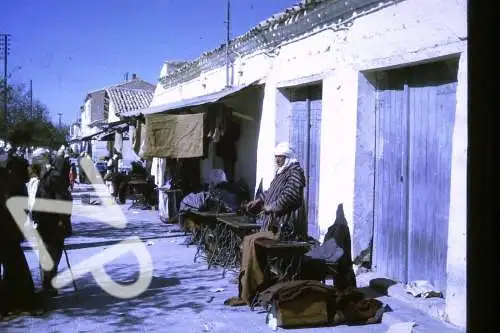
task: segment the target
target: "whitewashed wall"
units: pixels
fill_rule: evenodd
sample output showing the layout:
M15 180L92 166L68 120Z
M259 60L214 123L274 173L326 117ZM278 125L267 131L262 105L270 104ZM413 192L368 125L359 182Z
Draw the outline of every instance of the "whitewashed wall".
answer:
M117 116L116 113L117 110L115 104L110 100L109 106L109 110L107 122L110 123L116 122L120 120L120 117Z
M242 70L242 75L235 76L239 83L250 82L257 77L266 77L266 81L257 148L257 162L256 179L264 178L264 184L268 186L273 176L273 160L272 153L281 123L289 120L277 118L277 87L290 86L319 80L323 80L323 98L319 208L320 231L322 236L333 222L336 206L342 202L351 233L354 228L354 171L356 151L356 133L358 80L360 71L376 70L410 65L442 57L462 54L458 78L457 111L454 140L450 219L448 259L448 286L447 313L451 322L462 327L466 325L465 271L466 267L465 243L466 239L465 223L466 219L465 203L467 106L466 93L467 79L465 62L467 42L467 2L463 0L406 0L355 19L349 28L342 30L326 29L281 47L278 56L271 58L261 54L238 61L235 72ZM158 86L152 106L222 90L225 84L225 68L220 68L182 85L166 90Z

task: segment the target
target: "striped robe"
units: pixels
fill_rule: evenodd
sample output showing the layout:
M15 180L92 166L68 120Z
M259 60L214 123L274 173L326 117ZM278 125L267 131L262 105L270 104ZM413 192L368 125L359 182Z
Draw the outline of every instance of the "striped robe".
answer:
M275 176L271 183L270 188L259 196L263 203L270 208L271 213L266 215L261 219L262 231L275 230L277 229L280 233L280 239L285 240L303 240L307 238L307 221L304 198L305 177L304 172L299 163L297 162L291 164L284 170Z

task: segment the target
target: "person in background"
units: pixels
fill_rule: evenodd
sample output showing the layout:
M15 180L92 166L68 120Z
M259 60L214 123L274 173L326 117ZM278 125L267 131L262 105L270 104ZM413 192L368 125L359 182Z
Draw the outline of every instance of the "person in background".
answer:
M256 239L295 240L307 240L307 223L304 198L305 178L303 169L293 155L293 151L287 142L281 142L275 149L275 175L268 190L259 195L257 199L247 204L246 211L261 211L258 223L262 226L261 231L245 237L242 243L242 255L239 279L239 295L226 300L225 305L235 306L244 305L250 305L258 292L266 282L264 269L265 265L262 261L255 243Z
M29 267L21 245L24 238L20 229L9 210L7 206L7 201L13 197L26 197L22 193L28 192L24 183L20 189L20 180L14 177L25 172L22 170L13 170L5 165L10 161L6 160L0 166L0 264L2 273L0 277L0 318L4 318L16 313L41 315L44 312L42 300L35 291L35 288ZM16 163L11 163L8 165L12 168Z
M32 215L37 227L40 236L48 251L50 256L54 262L54 266L52 270L46 271L41 268L42 272L42 278L43 294L47 297L55 296L58 292L51 284L52 279L56 276L59 264L62 257L64 246L64 240L72 231L67 229L70 224L71 214L62 214L42 211L38 208L39 202L35 199ZM36 196L35 198L71 201L69 191L62 179L68 177L62 177L58 170L51 164L47 164L42 172Z
M71 167L71 163L69 158L69 154L64 145L62 145L59 149L56 154L55 163L54 165L57 170L59 173L63 186L64 186L69 189L70 185L69 177L67 177L70 171Z
M59 178L58 182L62 183L61 184L61 196L59 199L68 201L72 201L72 196L70 190L70 181L68 176L71 169L71 163L69 157L69 153L63 144L56 153L55 162L53 166L57 172ZM70 236L72 232L71 218L64 218L63 221L66 225L65 227Z
M75 182L77 181L77 171L75 163L71 163L70 171L69 173L70 189L73 190Z

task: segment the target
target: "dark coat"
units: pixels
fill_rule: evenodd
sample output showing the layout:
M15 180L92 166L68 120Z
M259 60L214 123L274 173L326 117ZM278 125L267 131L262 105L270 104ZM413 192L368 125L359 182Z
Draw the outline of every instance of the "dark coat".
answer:
M0 244L18 244L23 241L24 238L21 231L15 222L13 217L6 206L7 200L13 196L15 192L19 192L16 182L12 182L8 170L4 167L0 167ZM26 205L27 203L27 196L26 198Z
M55 162L55 169L59 172L63 186L69 187L70 186L69 173L71 169L71 163L69 158L62 155L56 157Z
M57 241L64 237L68 236L69 230L66 230L71 214L62 214L47 212L42 212L37 210L37 201L35 201L32 214L34 220L38 226L37 228L42 238L46 242ZM55 168L51 168L43 174L40 180L37 191L36 198L62 200L71 202L72 200L71 194L63 181L61 183L61 175ZM63 222L64 226L65 227L61 228L58 225L59 220Z
M280 238L286 240L303 240L307 238L307 222L304 198L305 177L304 172L299 163L297 162L291 164L284 170L275 176L268 190L263 193L259 196L263 203L271 209L272 213L267 215L263 223L264 230L276 228L280 230Z

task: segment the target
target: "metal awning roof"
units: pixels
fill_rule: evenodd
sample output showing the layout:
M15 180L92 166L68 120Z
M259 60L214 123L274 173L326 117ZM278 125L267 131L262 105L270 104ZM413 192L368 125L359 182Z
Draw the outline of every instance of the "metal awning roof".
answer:
M95 133L82 137L82 138L70 140L69 143L79 142L84 141L88 141L92 139L97 136L101 136L97 139L102 141L102 135L103 136L110 134L114 134L115 131L121 128L125 128L130 125L124 121L119 121L108 125L107 128L101 130Z
M259 80L245 85L229 87L222 90L218 92L206 95L182 100L170 103L167 103L156 106L152 106L148 108L137 110L130 111L121 113L120 116L127 117L135 117L135 116L152 114L164 112L172 110L214 103L220 100L238 92L248 87L255 85Z
M130 125L126 124L122 123L122 124L117 125L108 129L102 134L97 138L100 141L108 141L113 139L115 135L116 132L120 129L125 129ZM122 139L127 140L129 139L125 137Z

